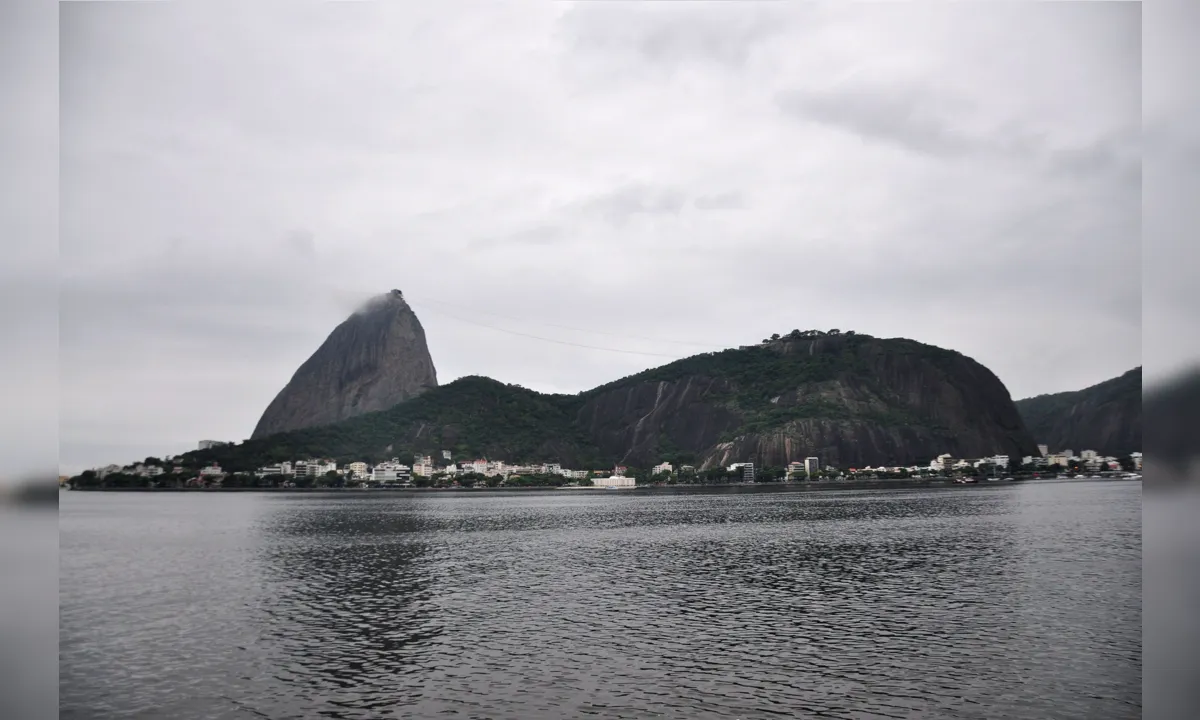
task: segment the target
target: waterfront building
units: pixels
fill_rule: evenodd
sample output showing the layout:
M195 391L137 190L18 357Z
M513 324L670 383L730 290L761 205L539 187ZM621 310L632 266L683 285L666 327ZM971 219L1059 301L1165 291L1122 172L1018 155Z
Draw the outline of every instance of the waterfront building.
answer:
M613 475L607 478L598 478L593 481L594 486L609 488L630 488L635 487L636 483L635 479L631 477L626 477L617 475Z
M753 463L735 463L727 467L727 472L731 473L740 470L742 475L742 480L745 482L752 482L756 479L755 467Z
M396 484L394 483L407 484L410 480L410 468L393 459L391 462L386 462L375 465L373 469L373 478L376 483L383 484Z
M811 456L804 459L804 465L805 473L810 476L814 473L820 470L819 457Z

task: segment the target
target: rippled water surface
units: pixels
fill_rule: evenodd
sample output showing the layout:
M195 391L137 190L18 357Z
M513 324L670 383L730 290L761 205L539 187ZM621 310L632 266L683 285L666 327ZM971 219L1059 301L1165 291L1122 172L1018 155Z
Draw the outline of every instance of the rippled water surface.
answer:
M759 717L902 718L1136 718L1141 716L1141 484L1109 480L902 491L601 493L581 492L335 495L65 493L60 518L60 705L62 718L648 718Z

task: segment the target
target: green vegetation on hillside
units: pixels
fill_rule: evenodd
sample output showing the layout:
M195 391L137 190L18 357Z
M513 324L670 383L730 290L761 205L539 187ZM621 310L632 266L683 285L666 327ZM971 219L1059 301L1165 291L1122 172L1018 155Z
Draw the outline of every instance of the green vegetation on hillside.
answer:
M336 424L283 433L238 444L185 453L184 460L192 467L214 462L231 469L252 469L276 462L304 458L328 458L340 463L356 461L379 462L396 456L407 463L416 452L440 457L441 450L451 450L454 461L480 457L537 462L569 457L581 465L602 467L613 462L579 434L572 423L579 402L576 396L548 395L478 376L457 379L388 410L359 416Z

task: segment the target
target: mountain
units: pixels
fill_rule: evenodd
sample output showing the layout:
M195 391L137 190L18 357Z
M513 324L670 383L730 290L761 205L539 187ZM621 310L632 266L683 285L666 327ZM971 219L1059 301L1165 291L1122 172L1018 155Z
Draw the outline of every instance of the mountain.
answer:
M252 439L244 443L188 453L194 463L215 461L230 469L247 469L280 460L309 457L372 461L449 450L458 458L490 457L513 461L557 461L573 467L605 467L614 461L644 467L666 458L707 467L741 461L776 467L814 454L824 463L845 466L924 463L941 453L968 458L1000 453L1021 457L1037 450L1002 382L982 365L958 353L904 339L880 339L864 335L794 331L791 335L758 345L685 358L576 395L548 395L481 377L460 378L386 410L328 425Z
M437 387L436 373L421 324L398 289L369 301L336 327L318 349L299 368L266 409L251 436L253 440L279 433L335 423L368 413L385 410Z
M1140 366L1119 376L1082 390L1043 395L1019 400L1016 405L1028 429L1038 442L1046 444L1053 451L1067 449L1075 450L1092 449L1106 455L1123 456L1142 449L1142 370Z

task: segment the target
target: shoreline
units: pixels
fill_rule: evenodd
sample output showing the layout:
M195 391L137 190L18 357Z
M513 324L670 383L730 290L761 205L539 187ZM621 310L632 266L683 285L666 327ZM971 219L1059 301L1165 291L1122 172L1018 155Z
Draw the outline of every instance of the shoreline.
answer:
M1069 478L1021 477L1010 480L980 481L973 483L957 483L950 479L900 479L771 483L680 484L672 485L646 485L629 488L562 486L492 487L478 488L330 488L267 488L245 487L217 488L106 488L102 487L65 489L70 492L183 493L240 493L311 494L315 493L368 495L373 494L404 494L413 495L437 493L471 494L476 493L513 493L570 490L575 492L614 493L641 493L720 490L737 492L747 490L804 491L927 488L978 488L1009 485L1032 482L1064 482L1093 480L1106 481L1132 480L1141 478L1103 476L1094 478Z

